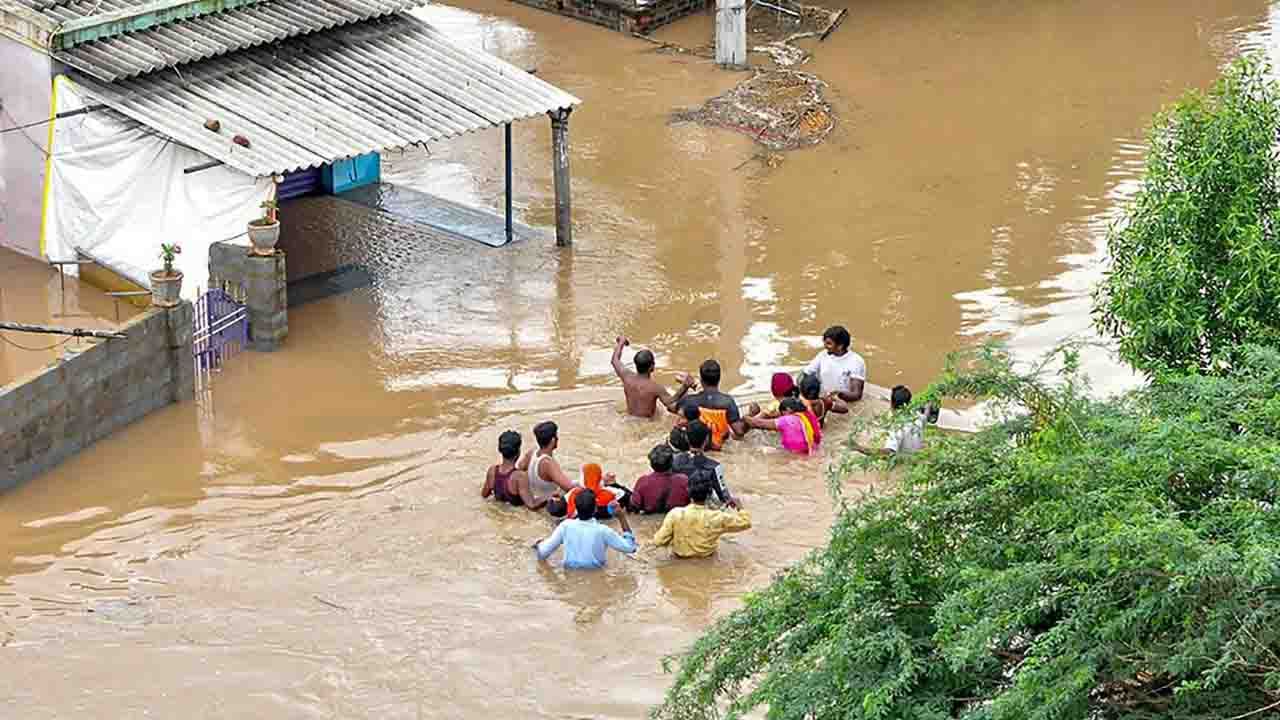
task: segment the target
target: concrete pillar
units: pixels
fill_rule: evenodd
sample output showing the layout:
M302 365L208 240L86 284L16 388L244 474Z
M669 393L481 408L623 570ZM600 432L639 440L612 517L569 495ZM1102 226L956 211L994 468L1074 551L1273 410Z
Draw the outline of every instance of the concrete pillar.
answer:
M746 0L717 0L716 27L715 35L717 64L727 69L746 69L748 65L746 39Z
M261 352L269 352L279 349L288 333L287 298L287 283L285 255L281 250L270 256L249 255L246 250L244 287L252 349Z
M183 402L194 398L195 376L193 349L193 332L194 308L192 302L182 301L177 306L164 309L166 317L166 350L171 373L171 394L172 402Z
M568 141L568 122L571 109L562 109L551 112L554 177L556 217L556 238L557 246L565 247L572 244L571 206L570 193L570 171Z

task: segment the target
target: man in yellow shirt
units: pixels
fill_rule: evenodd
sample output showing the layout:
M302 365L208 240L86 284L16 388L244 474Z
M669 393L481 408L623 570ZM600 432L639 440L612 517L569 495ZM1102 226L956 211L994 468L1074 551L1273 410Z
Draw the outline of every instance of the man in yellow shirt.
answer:
M708 508L706 504L712 491L711 484L701 477L690 482L689 493L692 504L674 509L669 512L654 539L655 546L670 545L675 556L682 558L706 558L716 553L719 539L724 534L746 530L751 527L751 519L748 511L734 510L715 510Z

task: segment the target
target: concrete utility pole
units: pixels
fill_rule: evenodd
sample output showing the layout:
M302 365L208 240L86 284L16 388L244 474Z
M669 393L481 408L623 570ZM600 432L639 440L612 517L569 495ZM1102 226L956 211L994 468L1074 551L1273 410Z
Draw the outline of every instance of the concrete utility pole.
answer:
M746 69L748 65L746 39L746 0L717 0L716 27L716 63L725 69Z
M555 197L556 237L557 246L566 247L572 244L570 176L568 129L571 107L551 112L553 168Z

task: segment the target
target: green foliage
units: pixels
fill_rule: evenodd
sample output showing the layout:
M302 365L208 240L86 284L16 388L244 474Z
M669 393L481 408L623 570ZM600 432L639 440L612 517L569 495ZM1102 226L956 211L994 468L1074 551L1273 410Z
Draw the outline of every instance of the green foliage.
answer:
M1280 367L1280 352L1246 347L1225 375L1160 376L1148 387L1111 400L1092 400L1069 352L1063 377L1051 386L1035 375L1015 372L1004 354L988 349L951 364L942 380L919 399L981 395L1011 410L986 430L968 437L933 436L926 450L907 463L896 490L841 506L829 544L745 599L744 607L718 622L684 654L666 661L675 681L654 717L667 720L737 717L761 707L772 720L878 719L943 720L1183 719L1264 717L1280 708ZM1030 400L1034 413L1011 411Z
M1110 270L1097 294L1097 320L1103 331L1118 340L1121 357L1143 371L1156 372L1164 369L1218 372L1234 363L1241 342L1280 345L1280 190L1277 186L1280 159L1274 148L1280 133L1280 91L1269 77L1270 68L1259 58L1244 58L1232 66L1208 95L1193 92L1157 117L1149 137L1149 152L1143 185L1126 219L1109 236Z

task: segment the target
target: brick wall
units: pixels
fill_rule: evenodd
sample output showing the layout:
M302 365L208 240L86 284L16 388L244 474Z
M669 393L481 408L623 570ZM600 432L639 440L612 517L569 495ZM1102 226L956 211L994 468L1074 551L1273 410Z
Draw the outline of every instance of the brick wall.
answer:
M192 304L186 302L172 309L152 308L120 328L128 338L102 341L34 375L30 375L0 389L0 492L50 469L104 437L162 407L192 398L194 387L194 369L192 353Z
M641 6L628 0L514 0L520 3L627 33L647 34L671 22L713 6L713 0L661 0Z

